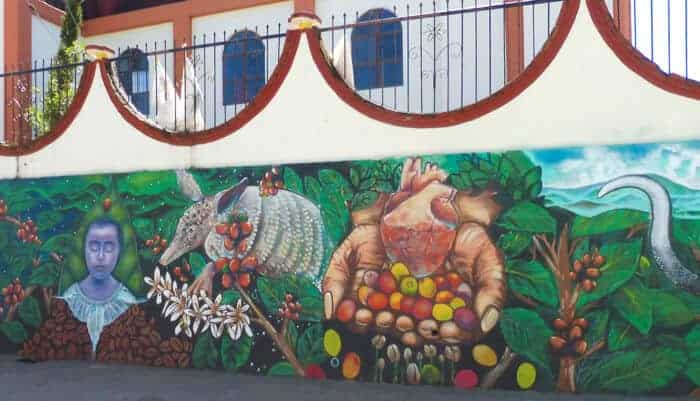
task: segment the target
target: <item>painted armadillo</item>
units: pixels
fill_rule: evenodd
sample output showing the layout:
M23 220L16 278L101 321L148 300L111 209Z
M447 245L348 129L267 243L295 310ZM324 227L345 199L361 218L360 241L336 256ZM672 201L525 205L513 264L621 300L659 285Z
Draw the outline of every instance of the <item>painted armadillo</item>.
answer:
M214 261L222 257L229 258L254 255L262 267L262 273L272 277L286 272L303 273L313 276L318 274L326 252L327 243L325 230L319 208L309 200L293 192L281 190L275 196L261 197L258 186L248 186L248 180L244 178L239 184L213 195L205 197L191 174L181 170L177 174L178 185L183 193L195 202L179 220L175 234L170 245L161 256L159 263L165 267L181 256L201 246L210 260ZM231 213L244 212L253 226L253 230L247 242L247 248L241 254L236 250L229 251L224 246L223 237L214 230L215 225L227 221Z

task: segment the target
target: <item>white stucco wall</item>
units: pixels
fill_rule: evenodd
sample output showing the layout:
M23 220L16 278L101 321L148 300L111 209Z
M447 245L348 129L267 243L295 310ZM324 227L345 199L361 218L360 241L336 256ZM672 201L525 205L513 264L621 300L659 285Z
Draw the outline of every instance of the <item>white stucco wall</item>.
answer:
M31 18L32 28L32 59L38 66L42 65L43 60L47 66L50 64L51 60L56 54L60 45L60 27L49 22L33 14Z
M175 168L273 164L381 158L385 156L555 147L700 139L699 101L675 95L653 86L624 66L602 40L589 17L586 7L582 7L570 35L556 58L539 79L519 96L501 108L473 121L442 129L413 129L387 125L360 114L339 99L319 74L311 58L307 42L303 40L289 75L273 100L260 114L235 134L214 142L189 148L160 144L137 132L120 117L107 98L101 82L97 80L84 108L66 134L53 144L38 153L20 158L20 177Z
M287 1L263 6L210 15L193 19L192 24L192 32L198 44L222 43L218 45L209 46L195 50L192 55L196 61L197 74L206 101L202 111L206 120L206 127L212 127L217 126L231 118L243 109L243 105L233 105L223 106L223 87L222 58L224 47L223 42L230 39L235 31L249 30L257 33L261 38L265 47L266 73L267 78L272 74L285 44L284 38L273 37L280 33L284 35L288 26L287 20L293 12L293 5L292 1Z

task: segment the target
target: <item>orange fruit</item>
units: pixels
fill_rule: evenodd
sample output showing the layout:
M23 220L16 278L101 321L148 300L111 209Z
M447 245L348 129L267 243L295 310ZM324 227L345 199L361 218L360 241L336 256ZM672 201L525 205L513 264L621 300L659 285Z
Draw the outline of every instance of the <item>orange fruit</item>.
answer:
M387 295L381 292L374 292L368 295L368 306L373 310L377 311L381 310L386 309L389 303L389 299Z

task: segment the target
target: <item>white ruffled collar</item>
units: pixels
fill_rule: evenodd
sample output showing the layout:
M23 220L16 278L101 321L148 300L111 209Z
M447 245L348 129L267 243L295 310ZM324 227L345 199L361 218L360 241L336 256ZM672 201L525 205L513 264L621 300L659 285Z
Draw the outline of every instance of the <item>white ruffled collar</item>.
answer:
M80 287L79 283L75 283L67 289L63 295L57 298L65 301L68 305L72 313L78 320L87 324L88 331L92 344L93 354L95 353L102 330L114 321L125 312L132 305L140 303L124 285L120 283L116 291L108 298L104 300L92 300L85 295Z

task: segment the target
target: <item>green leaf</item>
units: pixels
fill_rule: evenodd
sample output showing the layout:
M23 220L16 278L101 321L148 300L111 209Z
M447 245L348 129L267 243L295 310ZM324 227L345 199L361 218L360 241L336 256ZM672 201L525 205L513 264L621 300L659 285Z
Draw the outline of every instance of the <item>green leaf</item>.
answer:
M141 172L137 173L131 173L118 178L117 183L117 188L120 193L127 193L135 196L154 195L158 195L170 190L175 190L177 187L176 177L174 173L168 172Z
M614 293L611 299L612 307L627 321L643 334L648 334L653 322L651 293L646 290L637 279L633 279Z
M198 277L206 265L206 259L198 252L190 252L188 259L188 263L190 264L194 277Z
M379 193L375 191L364 191L358 193L353 197L352 202L352 210L355 211L364 209L369 207L373 205L379 197Z
M638 267L638 262L641 251L641 240L632 240L634 241L605 244L601 247L600 252L606 259L605 264L600 268L601 276L597 281L597 286L593 291L582 293L577 304L578 308L582 306L611 294L631 279Z
M524 251L530 247L532 242L532 236L530 233L516 232L511 231L501 235L498 239L498 246L508 257L513 258L517 257Z
M297 343L297 356L303 365L316 364L321 364L325 362L327 358L327 356L323 348L323 326L319 323L315 323L307 328L298 340Z
M350 168L349 176L350 178L351 185L355 188L359 188L361 181L360 173L358 172L358 168Z
M267 312L272 313L278 309L284 300L285 294L285 290L284 285L281 279L274 279L262 276L259 276L256 281L257 291Z
M213 369L217 368L218 364L219 353L214 343L212 336L208 333L204 333L199 335L195 344L192 356L193 366L200 369Z
M154 233L154 229L153 220L149 218L135 218L131 220L135 232L137 236L140 241L145 241L153 237Z
M685 343L688 353L689 362L686 370L686 374L696 385L700 386L700 324L696 324L693 328L687 335L685 338Z
M626 348L641 341L644 337L635 327L620 317L613 314L610 320L610 326L609 328L607 346L610 351L618 351Z
M507 264L508 289L522 295L536 300L546 305L553 307L558 306L559 300L556 284L553 276L550 270L537 261L526 262L524 261L516 260Z
M520 308L510 308L504 310L500 322L500 327L506 343L510 346L513 351L536 363L546 372L552 376L551 363L552 358L548 342L548 340L554 333L548 324L535 312L531 310Z
M590 218L579 216L575 217L572 227L572 237L590 236L625 230L637 225L647 223L649 219L647 213L634 210L622 210L618 209L603 213Z
M640 393L665 388L682 371L686 364L687 357L683 351L669 346L661 345L645 349L639 349L608 354L598 358L592 359L590 363L583 364L579 368L585 371L585 375L580 373L579 378L585 378L579 383L584 389L595 390L604 390L631 393Z
M16 321L9 321L0 323L0 331L8 340L14 344L20 344L24 342L27 338L27 333L22 324Z
M42 317L40 308L39 303L35 298L30 296L25 299L18 307L18 315L21 320L27 325L34 328L38 328L42 322Z
M556 221L549 211L543 207L534 203L528 201L524 201L516 204L502 215L498 223L502 227L507 230L531 233L554 233L556 230Z
M306 176L304 180L304 184L305 192L309 198L316 204L320 204L321 196L321 186L319 182L316 178L310 176Z
M34 285L46 288L50 288L55 286L58 282L60 274L60 267L52 262L47 262L32 271L31 275L26 285Z
M597 309L587 313L584 317L589 323L589 328L585 331L584 340L591 346L601 341L607 341L608 325L610 317L610 313L608 309Z
M241 298L239 293L235 290L228 290L222 293L222 300L221 304L224 305L235 305L240 298Z
M53 236L41 245L41 249L46 252L55 252L65 254L71 249L74 238L73 234L63 234L59 235Z
M303 183L299 175L295 171L295 170L287 166L284 170L283 180L287 189L293 192L300 194L304 194L303 187Z
M655 326L665 328L674 328L683 326L695 320L695 316L682 300L672 295L659 290L650 290L652 297L654 324Z
M64 217L63 213L53 210L48 210L40 213L37 217L37 229L40 231L44 231L53 229L56 225L62 221Z
M221 343L221 358L224 368L228 370L236 370L242 367L249 361L252 347L252 338L243 333L241 337L236 341L232 340L228 335L223 336Z
M294 352L296 353L296 348L299 335L297 327L294 321L289 321L286 334L285 339Z
M286 361L281 361L283 362L278 362L271 367L268 371L267 375L272 376L296 376L296 371L290 363Z

